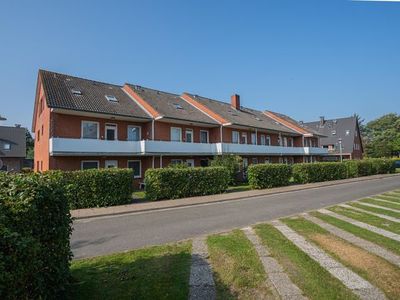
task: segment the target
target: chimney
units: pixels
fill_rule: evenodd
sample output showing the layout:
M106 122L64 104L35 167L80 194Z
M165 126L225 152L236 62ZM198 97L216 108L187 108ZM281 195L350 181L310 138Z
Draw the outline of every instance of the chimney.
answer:
M324 126L325 121L324 116L320 116L320 126Z
M239 110L240 110L240 96L236 94L235 94L231 96L231 105L234 109Z

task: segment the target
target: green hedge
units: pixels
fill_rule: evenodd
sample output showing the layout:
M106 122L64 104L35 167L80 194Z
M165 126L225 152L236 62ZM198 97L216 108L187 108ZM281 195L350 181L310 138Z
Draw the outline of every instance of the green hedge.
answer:
M211 162L211 166L214 167L224 167L228 170L230 175L230 179L229 184L233 186L236 182L242 160L240 156L236 155L218 155L220 156L215 156L213 160Z
M292 169L291 165L281 164L257 164L255 165L250 165L248 168L248 178L250 186L255 189L261 189L282 186L288 185L292 174Z
M343 179L347 178L347 173L348 173L346 165L342 163L332 162L321 162L317 163L301 163L293 165L293 175L295 183L305 183L318 182Z
M132 201L133 181L133 169L118 169L94 169L68 172L63 172L66 185L66 195L71 209L87 208L94 207L103 207L117 205L127 204Z
M206 168L174 168L152 169L148 169L145 174L145 181L146 197L151 200L169 199L173 199L185 197L222 193L227 190L230 179L229 171L225 168L221 167L208 167Z
M71 219L67 200L64 192L62 174L57 172L46 174L34 174L22 175L0 174L0 299L55 299L63 296L69 279L69 266L71 255L69 240L71 232Z
M356 160L350 161L346 161L342 164L345 164L347 168L348 172L348 178L367 176L373 175L380 174L394 173L395 171L394 161L390 159L382 158L374 158L372 159Z

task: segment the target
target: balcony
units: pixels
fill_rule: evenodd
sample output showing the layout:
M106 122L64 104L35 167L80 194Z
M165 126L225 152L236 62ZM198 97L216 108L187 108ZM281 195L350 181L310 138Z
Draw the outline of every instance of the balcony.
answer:
M137 141L114 141L94 139L53 138L49 139L49 150L51 156L98 156L107 155L120 156L143 155L209 155L228 154L251 155L286 155L290 156L303 155L325 155L328 153L327 149L314 147L294 147L272 146L242 144L220 143L191 143L147 140Z

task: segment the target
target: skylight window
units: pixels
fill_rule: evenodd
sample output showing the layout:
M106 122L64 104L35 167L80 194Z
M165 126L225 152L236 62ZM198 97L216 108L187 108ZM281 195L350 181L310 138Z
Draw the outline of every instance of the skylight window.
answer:
M72 94L75 95L82 95L82 94L81 90L77 89L71 89Z
M262 120L258 117L255 117L256 120L260 121Z
M177 109L182 109L184 108L180 105L176 103L174 103L173 106Z
M336 130L332 130L331 134L332 132L332 135L336 135Z
M106 99L111 102L118 102L118 99L113 95L105 95Z
M346 130L345 135L346 133L346 136L350 135L350 130Z

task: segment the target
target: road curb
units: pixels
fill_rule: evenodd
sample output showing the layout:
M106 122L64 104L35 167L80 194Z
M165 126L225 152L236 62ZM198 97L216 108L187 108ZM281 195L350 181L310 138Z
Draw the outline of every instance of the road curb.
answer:
M118 209L118 206L103 208L91 208L71 211L71 216L76 220L95 218L99 217L123 215L129 214L163 210L167 209L187 207L215 203L219 203L263 196L276 195L284 193L315 189L325 187L365 181L382 179L400 176L400 174L385 174L383 175L377 175L340 180L306 184L260 190L255 190L240 192L233 192L231 197L224 199L213 199L202 201L201 199L205 197L210 197L210 198L227 195L228 194L223 194L195 197L178 199L174 200L167 200L156 202L160 204L159 206L138 209L134 206L155 204L155 202L151 202L140 204L132 204L124 206L118 211L111 211L112 210ZM173 201L174 203L165 205L165 201ZM190 200L192 201L189 203L178 203ZM102 212L96 212L96 210L103 210ZM104 212L104 210L109 210L111 212Z

